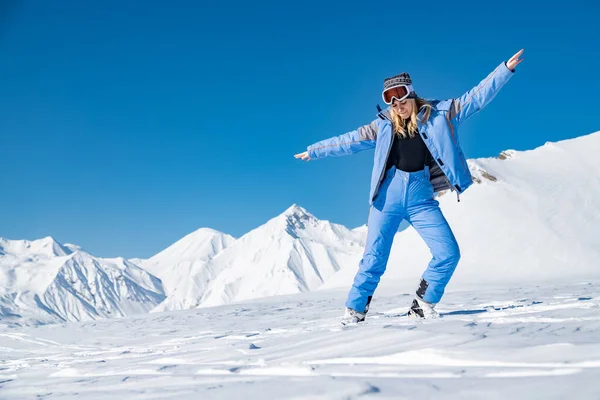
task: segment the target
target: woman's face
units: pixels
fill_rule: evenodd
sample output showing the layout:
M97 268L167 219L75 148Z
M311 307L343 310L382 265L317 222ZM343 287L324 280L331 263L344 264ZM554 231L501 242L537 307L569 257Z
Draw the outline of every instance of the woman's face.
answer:
M408 119L410 116L412 112L412 103L407 99L405 99L401 101L394 100L391 106L394 110L400 117L404 119Z

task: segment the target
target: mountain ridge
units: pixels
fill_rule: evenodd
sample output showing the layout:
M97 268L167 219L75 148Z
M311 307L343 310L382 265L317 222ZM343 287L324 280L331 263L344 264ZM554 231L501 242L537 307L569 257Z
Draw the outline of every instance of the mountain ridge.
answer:
M147 260L94 257L76 245L59 243L49 236L36 241L0 239L0 312L0 318L24 319L31 314L40 320L72 320L217 305L269 296L335 288L349 288L363 251L368 228L364 225L350 230L342 225L319 219L302 207L294 203L284 211L238 238L209 228L199 228ZM600 254L600 161L595 154L600 147L600 131L581 137L558 142L549 142L535 149L523 151L505 150L496 157L469 159L468 164L475 182L458 204L453 196L437 196L443 211L458 240L463 256L448 289L485 284L518 284L537 276L540 282L548 278L582 279L599 273L595 267ZM430 257L429 251L414 230L410 228L397 233L382 286L418 280ZM97 282L94 288L88 282Z

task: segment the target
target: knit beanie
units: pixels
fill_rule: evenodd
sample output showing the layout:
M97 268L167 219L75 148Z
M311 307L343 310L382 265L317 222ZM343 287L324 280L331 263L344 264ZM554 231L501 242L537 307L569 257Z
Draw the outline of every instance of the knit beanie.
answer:
M408 86L410 93L408 97L413 98L417 96L412 86L412 80L407 72L402 72L402 73L384 80L384 92L389 89L399 86L404 85Z

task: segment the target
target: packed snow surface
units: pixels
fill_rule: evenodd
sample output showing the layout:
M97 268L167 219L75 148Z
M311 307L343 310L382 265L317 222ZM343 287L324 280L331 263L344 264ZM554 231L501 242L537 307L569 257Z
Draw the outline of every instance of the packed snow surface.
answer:
M419 323L402 316L411 298L411 292L383 290L374 301L367 322L343 329L338 323L345 290L322 291L250 301L216 307L148 314L136 317L19 328L0 328L0 399L56 398L113 399L366 399L431 398L458 399L531 399L595 399L600 398L600 282L582 281L540 286L513 286L502 289L450 292L439 307L443 318Z

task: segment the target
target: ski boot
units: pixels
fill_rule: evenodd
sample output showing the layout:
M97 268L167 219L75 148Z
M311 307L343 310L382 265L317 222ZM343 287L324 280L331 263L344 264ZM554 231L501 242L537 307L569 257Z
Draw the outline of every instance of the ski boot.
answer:
M345 313L340 322L343 325L353 324L364 321L366 317L372 297L373 296L369 296L364 312L360 312L350 308L345 308Z
M409 318L420 319L434 319L441 318L439 314L435 309L435 304L430 303L426 302L419 297L415 297L410 308L409 307L408 316Z

